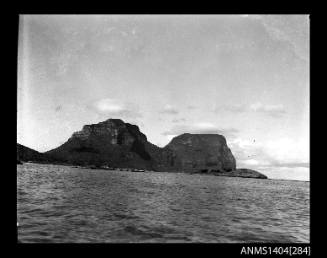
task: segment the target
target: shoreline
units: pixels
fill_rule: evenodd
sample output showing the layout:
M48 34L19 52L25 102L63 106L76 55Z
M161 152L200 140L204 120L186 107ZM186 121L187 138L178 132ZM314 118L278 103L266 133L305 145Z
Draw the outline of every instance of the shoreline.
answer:
M110 167L106 166L100 167L93 165L83 166L64 163L54 163L38 162L30 161L26 162L20 161L21 162L16 165L33 164L54 165L67 166L72 168L87 169L101 170L112 171L124 172L143 173L155 173L159 172L168 173L180 173L192 175L196 174L198 175L211 176L232 177L245 178L266 179L270 179L265 175L256 171L250 172L253 174L249 174L249 172L242 172L242 170L252 171L253 170L241 169L237 169L233 171L227 172L223 171L223 172L212 171L203 172L199 171L199 172L176 171L158 171L142 169L130 168L120 168ZM241 174L244 173L243 175Z
M175 171L157 171L145 170L143 173L159 173L157 172L164 173L172 173L177 174L175 173L181 174L179 173L187 174L191 175L196 174L207 176L211 176L230 177L249 178L254 178L256 177L244 177L240 176L224 175L216 175L209 173L197 173L193 172ZM86 167L68 164L51 163L33 162L23 162L22 160L22 164L17 164L18 167L18 165L31 164L52 165L66 166L74 168L89 169ZM310 181L308 180L287 179L279 178L268 178L265 180L269 180L288 181L294 181L310 183ZM120 172L132 172L134 171L122 170L115 170L115 171ZM105 169L99 168L96 169L101 170L105 170L114 171L114 170ZM141 173L143 172L133 172L136 173ZM256 178L258 179L260 179L261 178Z

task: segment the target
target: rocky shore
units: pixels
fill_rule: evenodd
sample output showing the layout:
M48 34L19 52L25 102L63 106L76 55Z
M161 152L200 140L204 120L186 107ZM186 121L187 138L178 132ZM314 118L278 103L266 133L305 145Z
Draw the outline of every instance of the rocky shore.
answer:
M205 172L201 171L193 173L194 174L203 174L219 176L235 177L252 178L264 179L268 179L269 178L265 175L257 171L250 169L241 168L229 172L221 171L211 171Z

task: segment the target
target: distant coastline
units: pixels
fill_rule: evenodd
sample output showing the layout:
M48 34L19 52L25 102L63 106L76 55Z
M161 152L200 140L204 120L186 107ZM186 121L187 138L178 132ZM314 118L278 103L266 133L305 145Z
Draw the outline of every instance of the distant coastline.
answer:
M85 169L104 170L111 171L132 172L137 173L141 172L146 173L155 173L159 172L164 173L180 173L192 175L209 175L214 176L231 177L250 178L265 179L269 179L267 176L261 173L251 169L252 173L253 174L246 174L241 172L240 170L246 170L244 169L237 169L236 171L226 172L196 172L174 171L161 171L147 170L143 170L132 168L107 168L99 166L100 167L94 166L80 166L64 163L49 163L45 162L29 161L25 162L19 161L17 161L17 165L30 164L50 165L54 165L65 166L74 168ZM300 180L294 180L297 181L302 181ZM245 169L248 170L249 172L249 169ZM284 179L279 179L282 180Z
M62 164L92 169L121 170L137 172L151 171L162 172L184 172L190 174L200 174L220 176L241 177L267 179L267 176L257 171L245 168L236 168L236 160L227 144L226 138L222 135L218 134L198 134L184 133L175 137L163 148L157 146L148 141L146 135L142 133L137 125L126 123L120 119L108 119L100 123L83 126L82 130L74 133L64 144L52 150L42 153L17 143L17 163L29 161L35 161L40 163L57 164Z

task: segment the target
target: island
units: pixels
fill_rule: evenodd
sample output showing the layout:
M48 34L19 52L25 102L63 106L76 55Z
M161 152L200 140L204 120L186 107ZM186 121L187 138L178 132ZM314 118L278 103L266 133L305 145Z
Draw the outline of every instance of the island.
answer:
M43 163L62 164L93 169L120 170L127 170L135 172L155 171L160 172L183 172L193 174L207 174L220 176L245 177L267 179L267 177L259 172L250 169L242 168L236 168L236 161L228 145L225 136L218 134L194 134L186 133L176 136L163 148L157 146L148 141L146 135L141 132L138 126L126 123L120 119L109 119L99 123L83 126L82 130L73 133L69 139L64 143L56 148L46 152L42 153L36 151L19 144L17 144L17 161L24 162L31 161Z

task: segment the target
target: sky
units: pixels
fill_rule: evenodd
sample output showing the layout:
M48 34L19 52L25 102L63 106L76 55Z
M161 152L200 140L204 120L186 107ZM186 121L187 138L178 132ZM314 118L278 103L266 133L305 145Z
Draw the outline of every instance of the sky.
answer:
M84 124L94 124L114 117L138 126L151 143L164 147L173 137L182 133L216 133L224 135L230 148L236 159L238 168L246 167L260 171L271 178L282 179L309 180L309 15L20 15L18 54L17 142L41 152L55 148L67 141L73 132L81 130Z

